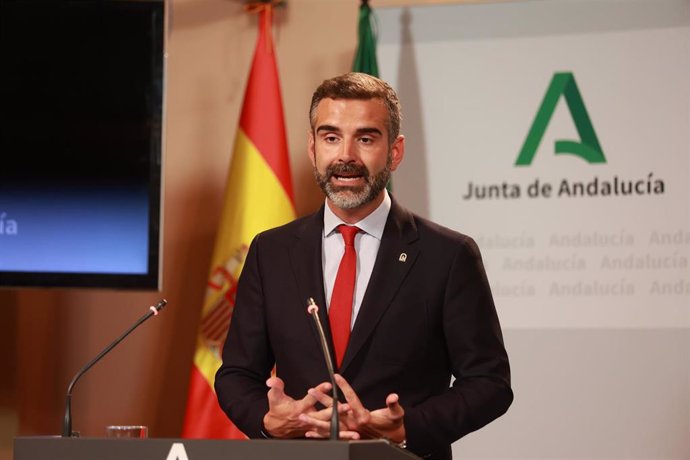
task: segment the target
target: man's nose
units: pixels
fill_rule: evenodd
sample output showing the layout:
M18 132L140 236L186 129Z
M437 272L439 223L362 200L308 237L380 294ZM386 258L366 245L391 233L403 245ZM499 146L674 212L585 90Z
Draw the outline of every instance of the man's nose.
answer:
M345 163L355 162L358 158L357 146L355 141L346 139L342 143L342 147L339 153L338 161Z

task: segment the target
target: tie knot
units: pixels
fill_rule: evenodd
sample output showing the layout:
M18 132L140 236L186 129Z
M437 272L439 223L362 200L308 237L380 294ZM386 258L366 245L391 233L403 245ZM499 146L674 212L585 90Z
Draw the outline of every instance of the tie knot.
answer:
M343 238L344 242L346 246L354 246L354 241L355 235L361 230L357 227L342 224L338 226L338 230L341 234Z

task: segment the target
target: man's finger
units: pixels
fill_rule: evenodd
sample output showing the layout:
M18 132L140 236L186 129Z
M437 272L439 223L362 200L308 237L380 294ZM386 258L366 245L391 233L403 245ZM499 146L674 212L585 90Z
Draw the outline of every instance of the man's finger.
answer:
M297 412L302 413L308 412L314 410L315 405L318 401L315 396L311 395L308 390L308 393L300 400L296 404L296 408Z
M321 420L315 417L310 414L300 414L298 418L301 422L310 426L310 431L317 429L328 430L330 427L330 419L325 420Z
M280 389L282 392L284 389L284 382L278 377L271 377L266 381L266 385L271 388L273 388Z
M339 431L339 439L344 440L358 440L361 438L360 434L354 431ZM330 433L325 433L317 431L307 431L305 434L305 438L320 439L330 438Z
M331 419L332 409L330 408L326 408L318 411L307 412L306 414L309 416L319 420L326 421Z
M351 412L351 408L349 404L347 403L339 403L337 407L338 407L338 412L341 416L344 415L349 414L347 413Z
M357 428L358 427L368 424L370 419L370 411L363 406L355 391L341 375L335 374L336 383L341 389L350 407L349 413L355 422Z
M331 392L332 388L332 384L329 382L322 382L321 384L317 385L314 389L325 394L329 394Z
M355 412L359 412L364 409L364 408L355 391L343 377L339 374L335 374L336 383L340 388L347 401L351 408Z
M329 421L332 417L332 407L327 407L320 410L308 411L303 412L309 416L320 420ZM345 419L350 411L349 405L345 404L339 403L337 407L338 407L338 412L341 420L345 420Z
M315 398L315 399L325 407L330 407L333 405L333 401L332 397L311 387L308 391L308 394Z
M389 411L392 419L396 420L402 418L404 415L404 410L399 402L399 397L396 393L391 393L386 399L386 404Z
M280 378L276 377L271 377L266 381L266 385L270 388L267 395L269 404L269 407L279 404L286 396L284 392L284 382Z
M343 440L359 440L361 436L358 432L354 431L340 431L339 434L339 438Z

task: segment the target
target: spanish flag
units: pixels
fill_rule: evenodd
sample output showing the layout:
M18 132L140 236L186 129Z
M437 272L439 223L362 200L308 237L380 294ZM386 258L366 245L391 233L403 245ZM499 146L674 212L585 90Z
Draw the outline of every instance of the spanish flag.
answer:
M244 435L230 422L219 407L213 387L215 374L221 363L220 355L231 319L235 302L236 282L242 269L249 244L255 235L261 231L287 223L295 218L294 202L279 82L272 38L272 7L269 3L260 6L258 39L246 89L239 126L236 137L225 195L225 203L216 241L198 335L182 434L183 438L226 438L245 439Z

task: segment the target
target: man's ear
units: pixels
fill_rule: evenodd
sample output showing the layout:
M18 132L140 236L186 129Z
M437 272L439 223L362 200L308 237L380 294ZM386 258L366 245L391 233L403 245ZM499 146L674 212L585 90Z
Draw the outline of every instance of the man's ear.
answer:
M404 158L405 148L405 139L403 135L399 135L395 140L391 146L391 171L395 171Z
M312 166L315 166L315 140L313 130L309 129L311 130L308 130L308 144L307 153L310 160L312 164Z

